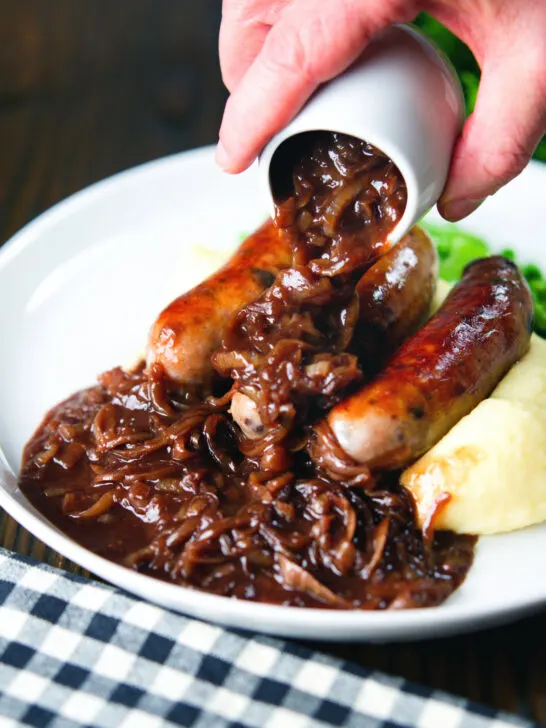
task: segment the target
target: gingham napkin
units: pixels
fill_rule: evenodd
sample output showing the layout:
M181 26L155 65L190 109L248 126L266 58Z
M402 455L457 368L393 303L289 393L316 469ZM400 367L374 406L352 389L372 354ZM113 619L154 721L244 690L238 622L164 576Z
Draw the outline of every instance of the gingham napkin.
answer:
M159 726L289 728L332 725L365 728L502 728L533 725L516 718L332 658L295 643L233 631L175 614L134 598L111 587L85 580L0 549L0 727L28 725L39 727L69 728L75 726L155 728Z

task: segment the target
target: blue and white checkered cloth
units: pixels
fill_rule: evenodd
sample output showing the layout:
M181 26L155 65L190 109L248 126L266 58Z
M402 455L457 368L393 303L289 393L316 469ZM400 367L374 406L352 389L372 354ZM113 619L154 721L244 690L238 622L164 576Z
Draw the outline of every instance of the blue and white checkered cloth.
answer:
M309 726L352 726L356 728L502 728L533 725L517 718L365 669L287 641L232 631L176 614L133 598L111 587L79 578L0 549L0 727L25 726L64 728L83 726L106 728L158 728L162 726L186 726L194 728L303 728Z

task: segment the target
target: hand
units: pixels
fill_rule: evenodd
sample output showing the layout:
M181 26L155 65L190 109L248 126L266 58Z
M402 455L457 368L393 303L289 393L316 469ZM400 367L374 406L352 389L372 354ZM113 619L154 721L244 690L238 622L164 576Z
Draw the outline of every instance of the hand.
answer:
M226 171L236 173L248 167L268 140L291 120L318 86L342 72L356 59L373 36L394 23L411 21L421 10L431 13L470 46L483 71L475 112L468 118L454 150L449 178L439 204L440 211L446 219L457 220L471 213L483 200L519 173L527 163L546 128L546 2L536 0L224 0L220 42L220 58L224 81L231 94L226 106L217 153L217 161Z

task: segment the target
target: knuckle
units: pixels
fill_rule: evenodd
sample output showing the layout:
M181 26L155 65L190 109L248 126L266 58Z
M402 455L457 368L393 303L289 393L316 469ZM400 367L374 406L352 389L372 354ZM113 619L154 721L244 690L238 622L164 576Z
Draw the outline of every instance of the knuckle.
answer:
M309 86L324 82L340 71L359 49L374 30L380 30L393 22L412 18L412 0L371 0L377 4L373 14L364 13L361 4L356 0L336 0L338 2L327 5L303 18L297 18L295 11L290 18L290 22L283 22L273 28L267 39L264 63L276 72L296 74ZM370 16L376 18L373 23Z
M299 33L300 39L300 55L301 71L306 79L312 82L319 82L323 80L324 68L323 68L326 54L317 52L317 49L322 49L329 48L331 53L335 53L335 39L320 15L312 19L306 24L302 28Z
M419 3L414 0L372 0L365 3L370 15L374 17L374 24L381 28L385 27L395 22L403 22L414 19L419 10Z
M531 156L530 152L521 148L516 147L506 150L498 149L484 156L482 160L482 167L484 172L488 178L495 182L497 186L502 186L519 174L526 166Z
M267 39L267 50L265 62L277 72L296 74L305 85L315 85L325 80L329 73L330 60L339 54L340 44L346 44L347 40L339 36L343 34L334 34L331 26L328 22L328 15L315 14L309 17L299 26L294 23L273 28Z
M274 28L268 36L264 49L264 63L269 70L276 74L297 74L306 79L309 63L308 56L309 50L303 42L300 30L293 26L286 26L282 28Z

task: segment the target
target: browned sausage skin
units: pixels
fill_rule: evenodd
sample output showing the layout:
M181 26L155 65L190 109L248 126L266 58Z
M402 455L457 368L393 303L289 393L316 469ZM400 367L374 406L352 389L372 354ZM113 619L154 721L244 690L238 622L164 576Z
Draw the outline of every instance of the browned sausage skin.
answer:
M415 226L404 238L377 261L362 277L356 287L359 303L359 321L354 338L354 345L366 371L377 370L384 362L423 322L429 312L436 287L438 272L438 262L436 249L430 238L422 228Z
M452 291L438 312L397 351L387 365L374 380L330 411L326 422L343 451L355 461L374 469L390 469L404 466L432 447L456 422L487 396L512 365L525 354L529 346L533 307L528 286L516 267L500 255L476 261L467 267L461 281Z
M159 316L150 331L147 350L147 367L159 364L168 378L177 385L204 386L211 380L213 373L211 354L220 346L223 335L232 315L243 306L258 297L273 281L279 271L291 264L291 249L272 221L268 221L244 242L226 264L217 272L205 281L169 304Z
M356 287L359 303L359 319L351 345L351 351L357 354L366 373L376 372L403 341L415 331L428 314L436 287L438 269L436 248L424 230L416 226L396 245L392 248L364 273ZM233 417L247 438L254 439L262 437L265 432L256 404L250 397L237 391L233 397L230 410Z

